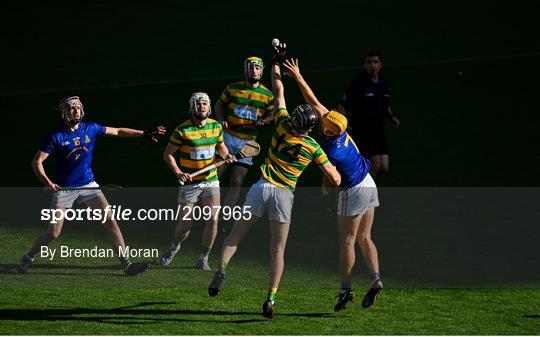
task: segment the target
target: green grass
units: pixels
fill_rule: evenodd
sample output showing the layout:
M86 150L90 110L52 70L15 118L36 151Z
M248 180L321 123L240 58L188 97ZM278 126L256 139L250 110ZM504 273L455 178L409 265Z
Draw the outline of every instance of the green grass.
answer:
M434 335L534 335L539 333L540 326L538 308L539 290L531 289L384 289L375 306L367 310L360 307L358 299L349 304L346 310L337 313L333 312L335 289L284 289L280 292L275 310L275 317L270 321L261 316L261 307L265 294L263 289L233 289L225 288L218 298L209 298L204 288L162 288L158 287L150 289L128 288L113 289L55 288L8 288L3 290L10 295L4 296L0 316L2 334L34 334L115 335L119 334L186 335L220 335L224 334L245 335L261 334L268 335ZM183 277L190 277L187 271ZM150 274L139 277L147 278Z
M296 222L291 229L286 259L286 267L278 295L275 318L270 322L261 316L261 306L266 294L268 255L268 236L265 221L254 227L241 245L229 267L229 274L223 285L222 293L216 298L207 297L207 288L213 274L192 270L198 254L201 231L199 227L195 228L170 267L165 268L154 265L150 271L137 277L125 277L115 258L100 259L74 258L37 259L26 275L15 275L17 261L38 232L36 226L14 223L0 227L0 288L4 291L0 301L0 334L43 334L108 335L123 334L186 335L259 334L298 335L384 335L393 334L492 335L496 334L523 335L540 333L538 305L540 301L540 290L533 270L523 269L523 285L510 275L504 276L493 274L504 272L493 260L493 252L482 260L472 251L464 263L445 250L430 247L427 238L415 238L423 253L430 251L428 259L410 248L404 257L401 246L388 235L380 236L383 228L375 232L381 255L385 288L375 306L365 311L359 304L369 282L365 268L359 259L355 271L353 285L358 297L344 312L334 313L335 298L339 285L337 239L328 238L330 228L314 228L312 222ZM65 245L75 248L108 247L104 232L97 223L67 223L62 237L49 246L55 248ZM153 226L150 232L140 225L124 226L124 235L131 246L165 248L173 226ZM214 250L209 261L215 267L218 253ZM475 288L463 286L463 281L471 281ZM219 235L216 246L220 246L223 236ZM396 240L407 238L398 233ZM471 263L471 268L458 266ZM445 288L440 285L445 284L454 288Z

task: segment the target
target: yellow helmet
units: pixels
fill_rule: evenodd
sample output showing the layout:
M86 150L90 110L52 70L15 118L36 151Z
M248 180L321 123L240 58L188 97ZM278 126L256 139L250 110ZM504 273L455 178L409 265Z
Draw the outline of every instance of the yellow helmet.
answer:
M346 117L335 110L331 110L323 116L321 124L321 129L322 133L326 136L333 137L340 135L346 131L348 122Z

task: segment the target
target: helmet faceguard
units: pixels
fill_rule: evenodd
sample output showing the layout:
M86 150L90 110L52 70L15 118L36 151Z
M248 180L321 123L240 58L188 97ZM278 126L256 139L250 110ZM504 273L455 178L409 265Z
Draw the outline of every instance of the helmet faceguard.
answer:
M294 109L291 115L292 124L295 129L303 133L309 133L318 122L318 116L308 104L302 104Z
M331 110L326 114L324 115L321 121L321 131L324 136L331 137L335 137L340 135L346 131L348 122L346 117L335 110Z
M244 71L246 82L248 82L252 84L258 83L261 79L264 68L264 63L262 59L258 57L253 56L245 59L244 64ZM250 71L250 70L255 67L260 67L260 72L259 72L255 70Z
M201 92L197 92L193 93L189 100L189 109L191 114L193 118L199 121L206 120L211 113L211 101L207 93ZM202 110L196 106L198 101L207 101L207 111Z
M61 112L61 116L63 120L67 123L72 125L76 125L81 122L81 121L84 116L84 107L78 96L66 96L59 101L58 108ZM76 105L80 106L80 116L75 118L73 115L72 108L78 106ZM71 101L78 101L76 102L69 102Z

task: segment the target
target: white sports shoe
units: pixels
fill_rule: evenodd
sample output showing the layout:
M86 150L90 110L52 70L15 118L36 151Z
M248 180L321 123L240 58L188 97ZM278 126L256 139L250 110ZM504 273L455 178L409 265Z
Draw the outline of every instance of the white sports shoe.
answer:
M197 269L202 270L206 272L209 272L213 270L210 267L207 259L202 258L198 260L198 261L194 267L194 269Z
M171 246L172 247L168 248L166 252L164 253L160 259L160 265L163 266L169 266L179 249L175 249L175 248Z

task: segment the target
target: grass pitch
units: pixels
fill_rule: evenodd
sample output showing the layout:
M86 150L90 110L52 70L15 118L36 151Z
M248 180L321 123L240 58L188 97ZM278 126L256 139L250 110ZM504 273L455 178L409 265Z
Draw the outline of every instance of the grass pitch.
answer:
M540 290L536 288L405 288L399 278L389 276L376 304L368 309L362 309L359 304L369 282L359 259L353 283L357 298L338 314L333 311L339 284L336 250L324 262L315 252L312 258L299 260L293 250L299 241L290 240L286 268L278 295L274 318L270 320L261 317L261 307L266 295L268 255L264 228L253 229L230 264L228 276L218 297L212 298L207 295L207 287L213 274L193 270L199 247L200 230L195 229L170 267L164 268L154 265L150 271L136 277L125 277L115 259L38 259L26 275L14 275L17 260L37 232L37 228L4 228L0 229L0 241L6 243L1 252L0 286L4 294L0 300L0 334L34 334L114 335L118 334L189 335L255 334L302 335L375 335L402 334L482 335L503 334L532 335L540 333ZM65 244L74 247L108 246L98 225L88 228L68 223L63 236L52 244L53 249ZM157 231L163 238L146 238L146 244L165 248L168 236L165 231ZM132 245L139 245L141 239L128 230ZM210 260L212 265L218 263L215 250Z
M524 289L385 289L374 307L366 310L361 308L358 300L354 301L343 311L337 313L333 312L335 289L285 289L280 292L273 320L262 318L261 309L265 291L261 289L224 289L223 294L216 298L209 298L204 288L143 288L104 289L42 288L33 289L21 288L3 289L8 296L4 296L0 316L2 334L63 334L86 335L90 334L217 335L225 334L244 335L256 334L273 335L374 335L407 334L418 335L428 334L443 335L538 335L540 326L538 308L540 297L538 290ZM172 276L152 271L152 275L143 275L149 282ZM193 273L185 272L183 277L192 277Z

